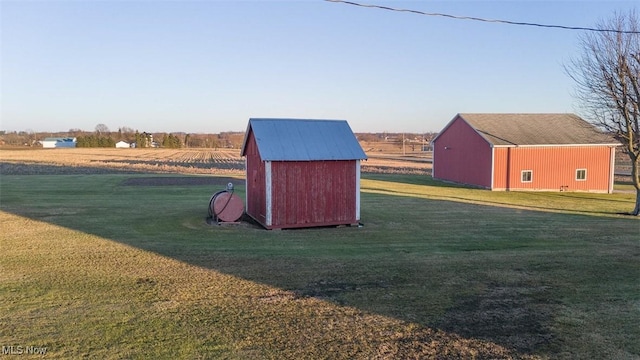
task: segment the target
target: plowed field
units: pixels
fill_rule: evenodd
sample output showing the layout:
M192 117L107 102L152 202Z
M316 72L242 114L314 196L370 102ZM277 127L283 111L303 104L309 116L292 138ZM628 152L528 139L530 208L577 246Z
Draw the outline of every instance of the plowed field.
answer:
M57 173L71 173L136 172L151 172L197 174L244 174L245 168L244 158L240 156L240 149L134 149L88 148L75 148L71 149L32 149L26 150L4 149L0 151L1 172L7 174L27 171L20 165L41 165L37 169L32 167L28 170L32 172ZM362 172L381 173L426 174L432 169L429 159L422 157L411 157L389 156L376 154L361 162Z

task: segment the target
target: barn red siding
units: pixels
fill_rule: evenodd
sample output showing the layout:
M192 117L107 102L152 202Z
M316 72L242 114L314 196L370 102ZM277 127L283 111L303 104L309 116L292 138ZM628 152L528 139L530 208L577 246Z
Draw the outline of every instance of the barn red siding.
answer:
M604 146L594 147L566 146L568 147L523 147L495 148L494 183L494 190L552 190L609 192L611 184L611 161L613 148ZM533 175L531 182L521 182L521 174L522 170L531 170ZM576 169L586 169L586 180L576 180Z
M457 118L440 134L434 143L434 157L433 170L434 178L443 180L489 188L491 187L491 148L488 142L472 129L466 122L459 118Z
M356 195L357 189L356 178L356 161L273 161L271 165L271 180L272 186L271 203L272 219L271 228L287 228L332 225L356 223Z
M493 170L494 172L492 190L510 190L513 186L513 176L514 172L510 168L508 164L510 156L511 156L512 148L493 148L494 154L493 158L494 158ZM515 179L518 181L520 179Z
M253 133L249 132L245 150L246 164L246 213L260 223L264 223L266 219L266 200L265 177L265 167L264 163L261 159L257 147Z

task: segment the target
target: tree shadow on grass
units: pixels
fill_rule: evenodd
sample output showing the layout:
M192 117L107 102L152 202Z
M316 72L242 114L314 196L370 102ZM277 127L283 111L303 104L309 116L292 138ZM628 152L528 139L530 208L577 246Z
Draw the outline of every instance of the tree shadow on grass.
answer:
M554 340L552 325L558 303L551 290L555 284L528 266L545 261L548 248L541 255L530 242L550 227L559 228L577 218L555 220L552 214L525 212L479 205L388 195L362 195L364 227L328 228L270 231L252 226L223 227L207 225L205 221L208 192L197 186L200 182L170 180L160 177L134 181L125 176L117 176L111 189L91 189L91 180L74 179L77 184L67 184L62 176L57 182L56 188L74 190L74 196L67 199L58 196L53 212L46 212L47 204L39 203L37 180L29 188L32 193L21 202L19 194L8 203L3 201L2 209L15 214L85 232L194 265L280 288L299 298L312 297L417 324L429 329L438 329L470 339L478 339L500 345L502 350L487 344L469 350L480 358L524 357L551 347ZM414 355L434 338L430 332L417 332L410 338L400 337L397 346L411 348ZM76 209L80 204L91 209L87 216L79 211L72 217L55 215ZM524 230L519 241L511 240L512 232L522 222ZM522 247L534 249L530 253L514 254L514 250ZM557 230L558 241L569 233ZM103 199L99 204L91 205L96 195ZM121 208L125 203L136 204L135 208ZM9 178L3 185L13 187ZM223 185L227 179L216 179Z

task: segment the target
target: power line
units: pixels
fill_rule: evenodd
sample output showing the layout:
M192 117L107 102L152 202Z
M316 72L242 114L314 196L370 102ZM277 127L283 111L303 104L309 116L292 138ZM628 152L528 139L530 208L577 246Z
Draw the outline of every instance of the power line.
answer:
M430 13L417 10L396 8L386 6L371 4L363 4L350 1L340 0L324 0L328 2L340 3L368 8L374 8L391 11L400 12L405 12L428 16L437 16L460 20L468 20L493 23L499 23L511 25L528 26L547 28L551 28L569 30L576 30L596 32L608 32L628 34L640 34L640 31L625 30L605 29L585 27L578 27L559 25L541 24L537 23L519 22L506 20L492 19L464 16L459 16L441 13Z

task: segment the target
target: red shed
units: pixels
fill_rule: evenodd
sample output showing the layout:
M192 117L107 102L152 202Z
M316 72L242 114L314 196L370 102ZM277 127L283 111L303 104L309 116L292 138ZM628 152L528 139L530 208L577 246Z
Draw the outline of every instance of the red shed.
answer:
M609 193L613 191L615 149L620 144L610 137L600 132L592 125L573 114L457 114L433 140L433 178L495 190L564 191L584 191Z
M260 119L251 118L249 121L240 155L246 157L246 213L255 220L268 229L275 229L358 224L360 219L360 161L367 158L346 121L342 120Z

